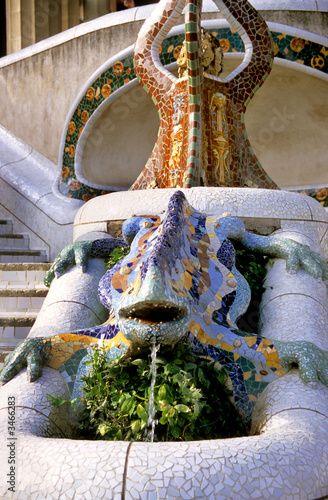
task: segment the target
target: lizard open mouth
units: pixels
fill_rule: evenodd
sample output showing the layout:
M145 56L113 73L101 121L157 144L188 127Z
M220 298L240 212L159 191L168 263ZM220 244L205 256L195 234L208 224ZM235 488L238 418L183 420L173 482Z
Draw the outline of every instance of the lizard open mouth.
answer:
M122 330L127 339L132 343L141 344L157 342L163 344L174 344L184 336L188 328L188 320L189 316L187 308L183 306L179 306L167 301L144 301L121 309L119 312L119 322Z

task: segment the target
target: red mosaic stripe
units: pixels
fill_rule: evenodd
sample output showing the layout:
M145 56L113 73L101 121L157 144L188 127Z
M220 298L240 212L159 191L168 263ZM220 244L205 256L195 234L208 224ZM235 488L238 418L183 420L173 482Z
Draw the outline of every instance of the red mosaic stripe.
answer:
M201 117L201 110L202 88L202 76L201 55L200 50L201 40L200 21L202 4L201 0L187 0L186 5L185 19L186 31L185 36L186 40L188 77L189 115L189 127L188 150L186 169L187 174L184 179L183 187L189 188L199 184L199 172L201 148ZM191 62L196 62L193 68ZM192 95L193 99L189 99Z
M172 27L174 23L171 18L174 11L183 9L185 0L161 0L143 26L138 36L136 43L133 57L134 57L135 72L141 84L148 89L148 93L152 97L159 112L161 119L159 133L155 145L148 161L145 167L131 188L132 189L142 189L147 187L151 182L155 182L160 175L159 166L164 161L165 149L165 138L170 125L170 115L172 104L168 95L170 89L172 85L172 81L167 75L163 68L153 58L152 49L156 36L163 32L164 28Z

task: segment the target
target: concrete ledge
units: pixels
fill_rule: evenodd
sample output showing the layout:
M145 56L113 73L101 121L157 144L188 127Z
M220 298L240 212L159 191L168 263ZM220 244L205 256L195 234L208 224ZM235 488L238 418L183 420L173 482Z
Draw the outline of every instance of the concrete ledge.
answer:
M16 288L4 289L0 288L0 297L46 297L48 292L48 288L38 288L34 287L36 288L20 288L14 289Z
M30 327L35 323L37 316L38 313L33 314L29 313L18 313L5 315L2 313L0 313L0 327L10 326L15 327Z
M143 21L147 19L156 6L156 2L154 4L142 6L109 14L79 25L23 49L0 59L0 68L18 61L22 59L30 57L41 52L92 32L137 21ZM255 9L265 13L267 11L275 11L279 12L284 11L301 11L312 13L324 13L328 12L328 4L327 0L299 0L296 2L292 0L252 0L251 2ZM204 0L203 5L203 12L220 14L215 4L212 0Z
M271 225L273 220L297 222L306 221L321 223L328 228L328 221L327 212L316 200L300 194L285 191L244 188L218 188L197 187L188 189L180 189L194 208L208 214L220 214L227 211L234 216L246 218L269 218ZM78 210L74 223L74 239L90 231L90 228L101 231L106 223L112 220L126 219L134 215L157 214L166 208L167 203L174 190L169 189L129 191L122 193L113 193L92 199Z
M52 185L55 179L57 169L55 165L37 152L31 147L16 137L0 125L0 214L2 219L9 219L15 224L15 233L27 233L30 238L31 248L37 248L45 251L49 260L53 260L59 252L71 239L72 223L77 210L84 203L78 200L71 200L52 191Z
M46 271L50 269L51 265L51 263L0 263L0 271Z

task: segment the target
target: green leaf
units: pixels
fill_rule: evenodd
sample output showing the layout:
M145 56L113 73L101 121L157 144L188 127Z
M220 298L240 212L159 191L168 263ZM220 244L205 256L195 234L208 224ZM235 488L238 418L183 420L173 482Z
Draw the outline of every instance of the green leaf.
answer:
M139 432L141 428L141 424L140 420L136 420L131 423L131 429L133 434L135 435Z
M168 363L166 359L160 356L157 356L156 360L156 364L161 364L166 365Z
M158 365L155 392L155 404L158 411L158 417L161 425L156 427L156 441L166 440L209 439L244 435L241 419L232 411L230 402L226 399L228 393L221 382L227 378L227 370L216 369L214 363L194 356L189 345L181 342L174 347L174 352L163 349ZM84 395L85 409L78 428L80 435L87 439L91 437L108 439L141 440L148 421L147 411L150 391L151 372L148 352L134 360L123 358L108 361L102 351L98 349L91 362L91 376L84 377L85 383ZM58 404L63 404L64 400L59 400Z
M194 363L189 362L184 365L184 370L187 371L191 371L196 368L197 368L197 365Z
M138 366L146 365L146 363L144 359L138 358L134 360L130 363L133 365Z
M164 400L166 396L167 392L165 384L161 385L161 386L158 391L158 397L160 400Z
M185 386L182 386L181 389L182 395L186 397L190 396L191 395L191 391L190 391L189 387Z
M141 400L146 401L148 401L148 399L144 397L139 396L141 395L136 394L136 397Z
M200 367L198 367L197 374L200 381L201 382L205 384L207 381L207 380L204 373L203 369Z
M106 423L103 423L98 426L98 432L103 436L105 435L107 431L107 427Z
M130 252L130 250L129 246L121 246L123 247L118 247L114 249L113 249L108 258L105 262L106 267L110 268L112 267Z
M102 408L106 407L107 403L107 395L101 405Z
M194 404L194 414L197 418L200 412L200 405L198 401L195 401Z
M172 416L176 415L176 411L174 407L172 406L170 406L168 413L168 417L174 417Z
M168 365L167 363L166 369L167 369L169 373L174 374L179 373L180 369L177 365L173 363L169 363Z
M180 430L178 426L175 425L170 428L171 435L172 434L175 438L176 436L176 438L180 436Z
M84 360L83 365L87 366L94 365L94 360L92 359L90 360L85 361Z
M56 398L56 397L49 394L48 395L48 399L49 397L52 406L57 407L61 406L66 403L72 404L70 400L66 400L59 397L60 398Z
M129 417L131 418L135 410L136 404L135 400L134 399L133 397L133 403L130 408L128 412Z
M181 372L174 374L171 381L175 384L179 384L179 385L183 383L185 381L185 377L183 376Z
M164 407L162 411L162 416L165 417L168 415L171 407L172 406L168 405Z
M139 418L145 422L149 421L148 420L148 415L144 408L141 404L138 404L137 409L137 414Z
M177 422L177 418L172 416L173 417L167 417L169 426L171 427L175 426L176 422Z
M124 401L121 407L121 412L124 416L124 414L128 414L134 402L134 398L132 397L131 397Z
M173 407L180 413L188 413L190 412L190 408L184 404L178 404Z

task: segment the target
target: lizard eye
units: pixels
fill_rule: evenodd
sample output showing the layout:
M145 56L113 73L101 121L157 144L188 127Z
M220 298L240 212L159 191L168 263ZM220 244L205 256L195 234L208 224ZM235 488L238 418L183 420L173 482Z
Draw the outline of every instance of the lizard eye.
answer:
M146 217L132 217L128 219L123 223L122 228L123 237L130 246L134 238L141 230L153 227L153 219Z
M131 273L132 269L132 267L127 265L123 265L125 266L121 267L120 271L119 271L121 275L126 275Z

